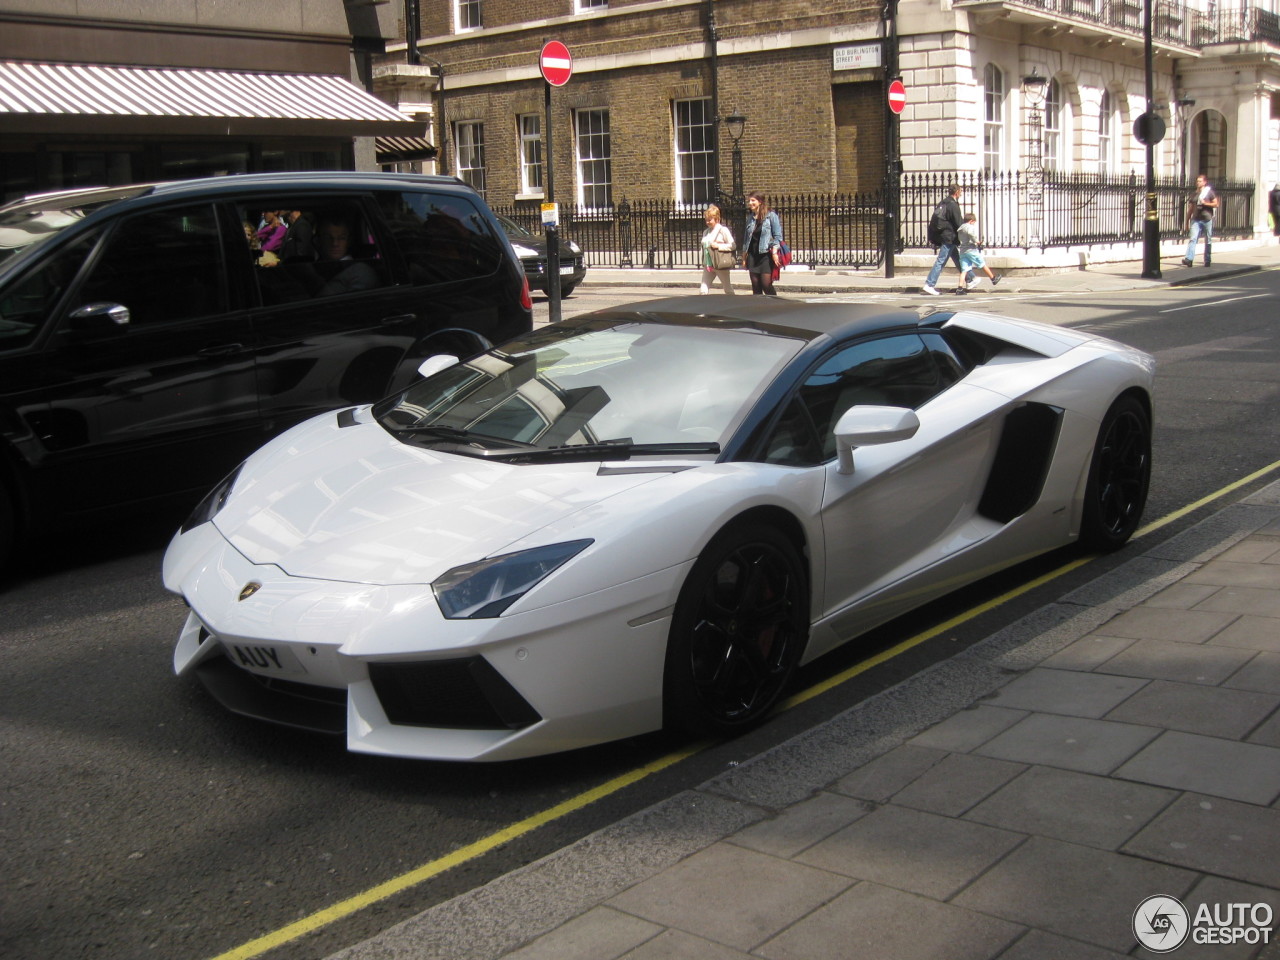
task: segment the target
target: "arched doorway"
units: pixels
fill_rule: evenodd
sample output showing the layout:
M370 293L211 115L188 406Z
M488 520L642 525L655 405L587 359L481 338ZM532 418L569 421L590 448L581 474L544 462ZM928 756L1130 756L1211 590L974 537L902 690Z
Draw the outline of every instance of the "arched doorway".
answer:
M1196 114L1190 125L1185 146L1186 180L1191 181L1200 173L1205 173L1212 182L1228 179L1228 131L1226 118L1217 110L1207 109Z

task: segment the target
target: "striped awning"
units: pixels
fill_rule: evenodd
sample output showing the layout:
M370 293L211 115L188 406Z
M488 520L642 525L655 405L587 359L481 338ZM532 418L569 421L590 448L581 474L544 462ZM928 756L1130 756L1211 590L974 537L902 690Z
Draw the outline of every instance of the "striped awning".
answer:
M437 152L435 146L425 139L416 137L378 137L375 142L376 163L389 163L435 159Z
M135 67L0 61L0 127L13 132L103 133L274 134L284 136L414 136L426 133L426 123L412 120L343 77L324 75L246 72L188 68Z

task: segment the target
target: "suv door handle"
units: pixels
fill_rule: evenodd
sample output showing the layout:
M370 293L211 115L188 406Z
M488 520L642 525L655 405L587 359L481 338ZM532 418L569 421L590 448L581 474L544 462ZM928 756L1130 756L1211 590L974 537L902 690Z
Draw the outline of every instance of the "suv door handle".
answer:
M416 314L410 313L382 318L380 322L380 326L393 326L400 325L417 320Z
M197 351L197 355L203 357L220 357L237 355L245 352L245 348L241 343L233 343L209 345Z

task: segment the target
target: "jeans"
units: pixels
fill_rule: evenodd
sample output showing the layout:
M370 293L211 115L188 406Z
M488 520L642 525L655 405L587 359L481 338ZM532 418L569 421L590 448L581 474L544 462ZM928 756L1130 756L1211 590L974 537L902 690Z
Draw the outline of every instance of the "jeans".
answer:
M936 261L929 273L926 282L926 286L936 286L948 258L953 261L957 269L961 271L963 279L971 279L973 275L972 271L966 271L961 267L958 249L958 244L941 243L939 247Z
M1205 241L1205 262L1209 263L1210 251L1210 246L1212 239L1212 220L1193 220L1190 225L1190 237L1184 260L1189 261L1194 261L1197 241L1202 234Z

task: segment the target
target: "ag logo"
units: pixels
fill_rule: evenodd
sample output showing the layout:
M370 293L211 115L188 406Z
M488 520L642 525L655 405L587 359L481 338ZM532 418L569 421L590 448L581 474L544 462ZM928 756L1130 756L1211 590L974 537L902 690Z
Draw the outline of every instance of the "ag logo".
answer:
M254 595L257 591L261 589L262 584L256 581L249 581L241 589L238 596L238 601L243 601Z
M1173 951L1184 943L1189 933L1190 919L1188 912L1181 902L1171 896L1157 895L1149 897L1140 903L1133 916L1132 925L1134 935L1140 944L1153 953L1161 954Z

